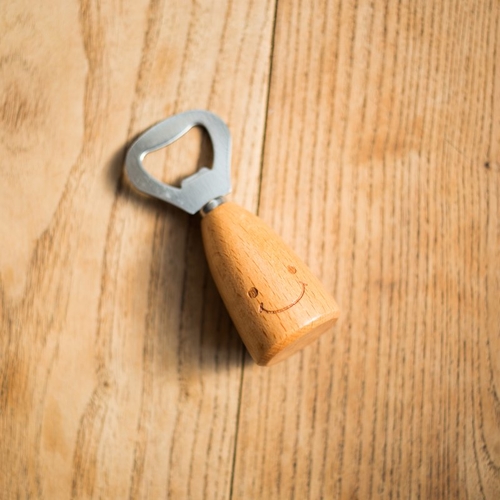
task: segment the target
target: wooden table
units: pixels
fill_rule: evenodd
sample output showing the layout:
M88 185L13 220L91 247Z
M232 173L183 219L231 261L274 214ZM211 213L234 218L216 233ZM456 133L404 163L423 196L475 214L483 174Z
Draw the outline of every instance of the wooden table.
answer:
M54 0L48 2L4 2L0 8L0 240L0 495L2 499L133 498L168 499L500 498L500 4L497 0L376 2L365 0L144 1ZM267 370L250 362L208 273L197 218L132 191L122 173L126 145L146 128L169 115L192 108L211 109L227 122L233 135L233 200L261 216L289 243L334 294L343 312L335 328L296 356ZM170 183L191 172L210 152L202 133L192 132L177 145L151 156L148 169Z

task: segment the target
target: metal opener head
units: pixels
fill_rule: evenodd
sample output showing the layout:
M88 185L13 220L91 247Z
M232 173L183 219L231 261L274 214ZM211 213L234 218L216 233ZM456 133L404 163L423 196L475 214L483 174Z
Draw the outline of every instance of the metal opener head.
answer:
M216 114L203 110L193 110L175 115L155 125L142 134L131 146L126 156L126 170L128 177L132 183L139 191L156 197L174 205L191 214L201 211L206 213L223 202L223 196L231 192L230 174L231 140L229 129L226 125ZM208 133L212 142L213 150L213 168L202 167L194 174L183 179L180 188L162 183L149 174L144 168L143 161L146 155L169 145L184 135L194 126L202 126Z

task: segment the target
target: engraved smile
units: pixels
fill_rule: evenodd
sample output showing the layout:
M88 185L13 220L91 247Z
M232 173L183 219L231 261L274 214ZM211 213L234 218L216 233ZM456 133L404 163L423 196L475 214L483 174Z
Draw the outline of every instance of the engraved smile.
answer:
M283 312L287 310L296 304L301 300L305 293L307 284L302 282L298 282L302 285L302 289L301 292L299 296L295 301L288 305L282 308L273 310L266 309L263 303L264 302L261 302L259 308L259 312L263 312L273 314L275 314Z

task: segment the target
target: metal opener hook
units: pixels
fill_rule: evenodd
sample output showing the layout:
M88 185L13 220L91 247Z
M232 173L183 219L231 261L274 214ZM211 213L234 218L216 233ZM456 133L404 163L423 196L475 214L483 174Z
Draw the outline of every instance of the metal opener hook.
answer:
M191 110L168 118L155 125L142 134L131 146L126 157L126 171L130 180L139 191L154 196L182 209L191 214L195 214L200 210L203 215L224 202L223 196L231 191L230 175L231 139L228 127L217 115L205 110ZM171 144L184 135L194 126L202 126L207 132L211 140L213 149L213 168L202 167L194 174L183 179L179 188L161 182L148 173L144 167L143 162L146 155Z

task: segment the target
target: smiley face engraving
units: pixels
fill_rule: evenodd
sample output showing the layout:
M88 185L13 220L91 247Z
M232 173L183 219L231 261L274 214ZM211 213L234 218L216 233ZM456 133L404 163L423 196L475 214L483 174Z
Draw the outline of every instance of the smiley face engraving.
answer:
M298 282L301 286L301 291L298 297L291 303L281 308L277 309L268 309L265 307L263 302L259 302L259 313L277 314L285 311L289 309L298 303L303 297L305 293L307 284L303 282L299 281ZM258 297L259 293L258 288L252 287L247 291L247 295L252 299ZM288 266L287 269L290 274L296 274L297 272L296 268L292 266Z

